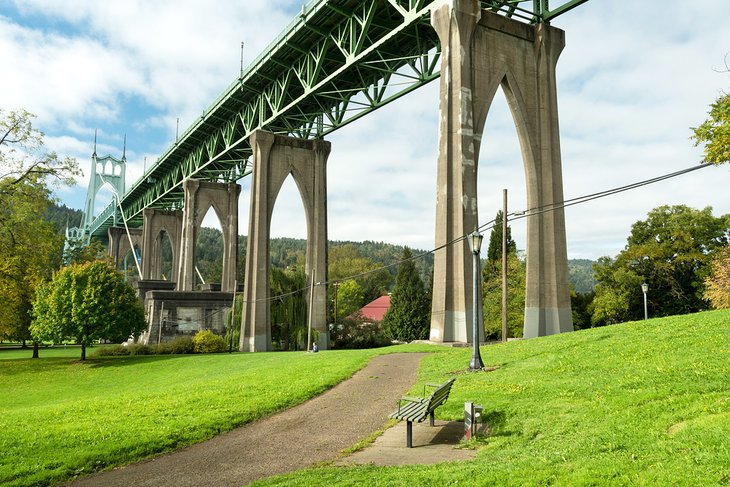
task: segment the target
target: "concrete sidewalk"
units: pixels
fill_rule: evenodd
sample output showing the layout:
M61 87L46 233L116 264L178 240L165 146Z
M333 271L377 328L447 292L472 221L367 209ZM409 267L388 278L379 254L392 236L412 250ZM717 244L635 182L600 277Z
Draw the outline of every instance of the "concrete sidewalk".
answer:
M476 457L476 450L461 448L459 446L464 435L464 423L452 421L435 421L435 426L431 427L427 419L422 423L413 423L413 448L406 448L406 423L402 421L387 430L370 446L351 455L338 460L335 465L346 466L364 464L370 464L384 466L395 465L428 464L466 460Z

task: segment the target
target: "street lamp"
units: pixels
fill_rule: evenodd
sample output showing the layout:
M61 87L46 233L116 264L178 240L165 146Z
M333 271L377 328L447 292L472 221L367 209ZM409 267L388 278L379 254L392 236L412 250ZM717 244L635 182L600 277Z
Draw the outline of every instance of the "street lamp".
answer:
M471 360L468 368L473 371L479 370L484 367L480 354L479 345L479 340L480 336L478 328L479 306L480 301L478 298L479 285L478 287L479 271L479 257L481 245L483 237L476 229L473 233L468 236L469 243L473 254L473 332L472 336L473 340L473 350Z
M644 319L646 320L648 319L647 300L648 285L645 281L641 286L644 298Z

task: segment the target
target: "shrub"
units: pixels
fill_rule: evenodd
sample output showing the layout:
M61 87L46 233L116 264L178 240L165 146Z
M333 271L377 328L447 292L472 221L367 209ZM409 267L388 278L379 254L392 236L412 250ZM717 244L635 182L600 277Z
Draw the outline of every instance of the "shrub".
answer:
M97 348L91 353L92 358L93 357L118 356L127 356L131 354L127 346L119 345L111 345Z
M202 330L197 333L193 339L193 348L195 353L218 353L228 351L228 346L223 338L209 330Z
M189 354L194 353L193 337L188 336L180 336L168 342L162 342L154 347L156 354Z
M134 343L136 344L131 344L127 346L130 355L149 355L155 353L150 346L139 343Z

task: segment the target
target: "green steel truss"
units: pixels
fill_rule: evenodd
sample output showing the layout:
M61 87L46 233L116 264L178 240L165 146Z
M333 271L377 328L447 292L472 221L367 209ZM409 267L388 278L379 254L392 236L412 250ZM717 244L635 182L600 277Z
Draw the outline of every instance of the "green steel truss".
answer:
M258 129L305 138L320 138L439 77L440 49L437 36L430 24L430 11L437 2L433 0L311 0L285 29L159 158L122 198L122 206L131 226L141 224L142 210L147 207L174 209L181 207L183 198L182 182L190 177L214 181L236 181L252 172L249 136ZM550 11L547 0L482 0L483 8L531 23L545 22L589 0L564 1L556 8ZM103 238L117 211L112 207L103 211L91 224L90 234Z

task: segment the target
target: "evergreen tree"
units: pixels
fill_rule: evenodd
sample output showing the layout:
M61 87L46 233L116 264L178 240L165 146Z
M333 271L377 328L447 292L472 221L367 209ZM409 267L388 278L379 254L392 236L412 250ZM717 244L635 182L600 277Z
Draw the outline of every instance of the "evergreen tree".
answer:
M412 258L412 252L406 247L402 255L402 262L399 267L389 309L385 314L383 322L386 332L392 339L400 341L409 341L428 338L430 323L430 299L419 276Z
M500 209L496 214L494 226L491 231L487 253L488 264L494 266L496 262L501 262L502 250L502 225L503 213ZM516 244L511 236L511 229L508 225L507 230L507 254L516 252Z

